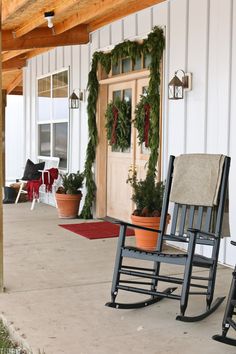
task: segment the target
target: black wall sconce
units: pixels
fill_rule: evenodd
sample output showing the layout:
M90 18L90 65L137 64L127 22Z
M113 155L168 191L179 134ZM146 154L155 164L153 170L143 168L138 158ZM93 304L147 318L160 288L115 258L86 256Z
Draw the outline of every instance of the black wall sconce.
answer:
M72 109L78 109L79 107L79 101L83 101L84 99L84 94L83 90L79 90L78 97L77 94L76 95L75 90L73 90L73 91L69 98L69 108Z
M175 70L175 75L171 80L169 83L168 88L168 98L174 100L183 99L184 95L184 90L190 91L192 88L192 74L190 73L186 73L181 69L180 69L176 71ZM177 75L180 70L183 73L182 79L180 79Z

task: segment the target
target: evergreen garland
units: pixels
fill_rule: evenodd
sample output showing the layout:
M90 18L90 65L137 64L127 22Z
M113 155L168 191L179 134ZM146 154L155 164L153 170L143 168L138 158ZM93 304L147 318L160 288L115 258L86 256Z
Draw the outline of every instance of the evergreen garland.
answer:
M135 59L141 56L142 50L142 44L138 43L139 42L131 41L128 40L115 46L113 50L111 51L110 56L112 63L112 64L117 65L119 60L119 59L128 57L135 61Z
M146 97L145 95L143 95L138 103L135 108L135 118L133 122L134 123L134 127L137 129L138 133L138 137L139 145L143 145L141 144L145 142L145 118L146 114L145 107L148 106L150 107L150 113L151 111L151 104L149 95L147 93ZM148 147L150 146L150 138L152 134L151 126L150 128L149 126L148 139L148 145L145 146Z
M150 70L150 77L148 89L148 94L149 94L151 110L150 123L151 124L150 128L152 132L149 143L151 151L148 163L148 168L147 175L156 175L156 166L158 158L159 148L159 129L160 107L160 81L161 77L160 70L160 65L163 53L165 42L163 32L159 27L155 27L153 32L149 33L147 40L144 41L144 53L149 53L151 57Z
M118 96L114 102L110 102L107 107L106 114L105 112L106 122L107 138L110 145L111 145L116 149L120 149L123 151L128 148L129 148L130 144L131 130L131 106L130 102L122 101ZM117 122L115 117L117 113Z
M97 69L99 61L103 63L105 70L110 71L110 67L106 59L101 52L96 52L93 56L90 73L89 72L88 83L87 88L89 92L87 105L88 121L89 140L87 145L86 158L84 173L86 179L86 183L87 193L85 199L85 201L80 217L84 219L88 219L92 218L91 208L95 197L96 189L92 167L95 160L96 154L96 148L98 141L98 136L96 122L96 107L99 88L99 84L97 76Z
M150 79L148 89L151 109L150 122L151 135L149 145L151 151L148 163L148 169L147 176L150 175L155 176L156 172L156 166L158 158L159 138L159 118L160 96L159 90L160 82L160 64L163 53L165 42L163 31L160 27L154 27L153 31L148 36L142 43L126 41L117 45L110 53L96 52L94 53L92 61L91 68L88 79L88 103L87 107L88 119L89 139L87 147L85 167L84 174L86 181L87 194L86 194L84 206L82 211L80 217L85 219L92 218L91 208L95 197L96 189L92 168L96 155L96 148L98 141L98 136L96 122L96 108L99 89L99 85L97 75L98 64L100 63L107 73L108 74L111 68L111 64L116 65L121 58L129 57L134 60L142 54L145 55L150 54L151 58L150 68Z

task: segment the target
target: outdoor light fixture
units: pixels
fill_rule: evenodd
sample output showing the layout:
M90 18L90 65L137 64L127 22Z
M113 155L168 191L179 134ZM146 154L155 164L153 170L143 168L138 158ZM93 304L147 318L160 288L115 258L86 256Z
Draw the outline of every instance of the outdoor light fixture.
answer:
M84 99L84 94L83 90L79 90L79 96L76 95L75 90L73 90L73 91L69 98L69 108L74 109L78 109L79 107L79 101L83 101Z
M175 75L169 83L168 87L169 89L168 98L174 100L183 99L184 94L184 90L191 90L192 76L192 74L190 73L186 73L182 70L180 69L176 71L175 70ZM182 79L182 81L177 75L180 70L183 74Z
M44 17L48 22L48 26L49 28L53 28L54 25L52 19L53 21L54 15L54 11L48 11L50 12L46 12L44 13Z

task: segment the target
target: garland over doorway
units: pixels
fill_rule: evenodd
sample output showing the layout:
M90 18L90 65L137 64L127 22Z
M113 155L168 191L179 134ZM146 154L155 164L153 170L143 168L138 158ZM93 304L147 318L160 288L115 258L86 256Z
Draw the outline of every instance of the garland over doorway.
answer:
M86 219L92 218L92 213L91 211L96 192L96 186L93 173L93 166L96 156L96 149L98 142L98 135L96 123L96 109L99 90L99 84L97 74L99 63L104 69L108 75L112 65L117 65L120 59L130 57L133 61L142 55L150 55L151 60L149 68L150 70L150 78L147 93L150 106L150 129L153 134L149 134L149 140L148 144L150 148L150 155L148 163L148 168L147 175L155 176L156 172L156 166L158 158L159 138L159 121L160 99L160 80L161 76L160 69L160 65L163 53L165 42L163 31L160 27L154 27L146 39L141 42L133 41L126 41L115 46L113 50L109 53L95 52L92 59L91 69L88 78L88 106L87 104L89 139L87 147L84 175L86 179L86 184L87 192L83 209L81 213L80 217Z

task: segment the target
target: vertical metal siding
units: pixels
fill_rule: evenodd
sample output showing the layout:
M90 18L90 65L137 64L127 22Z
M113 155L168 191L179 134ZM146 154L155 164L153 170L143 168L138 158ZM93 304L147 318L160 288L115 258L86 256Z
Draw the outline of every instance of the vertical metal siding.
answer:
M25 71L24 79L25 91L26 132L31 134L28 125L29 121L31 98L31 86L37 75L48 72L54 68L58 70L68 64L72 68L72 86L77 88L77 82L82 88L86 88L91 56L95 51L104 48L108 49L126 39L132 39L138 35L142 37L150 31L152 26L159 25L165 27L166 43L164 69L165 99L163 109L163 170L165 175L167 161L169 154L178 154L188 152L209 152L231 154L232 162L230 182L230 196L235 194L234 180L236 175L236 145L234 136L236 105L234 98L236 94L236 70L232 64L236 59L236 7L233 0L170 0L128 16L92 33L90 37L90 44L79 46L81 50L58 47L54 50L53 54L44 54L36 58L36 74L33 74L30 62ZM79 123L73 122L75 129L72 133L72 163L71 167L75 168L77 164L83 170L87 141L87 124L86 103L82 102L80 112L71 114L71 120L79 119ZM186 93L185 100L173 102L167 100L168 84L169 80L177 69L183 69L193 73L193 91ZM228 264L234 264L234 258L228 240L222 242L221 260ZM230 200L230 214L233 215L236 210L236 202ZM232 236L236 228L236 221L232 218L231 222ZM32 150L27 144L26 151ZM202 250L204 254L208 250Z

